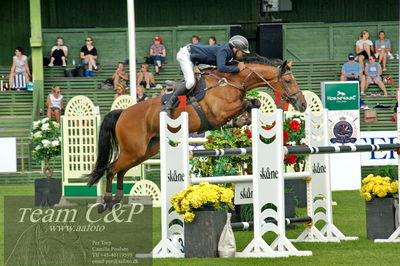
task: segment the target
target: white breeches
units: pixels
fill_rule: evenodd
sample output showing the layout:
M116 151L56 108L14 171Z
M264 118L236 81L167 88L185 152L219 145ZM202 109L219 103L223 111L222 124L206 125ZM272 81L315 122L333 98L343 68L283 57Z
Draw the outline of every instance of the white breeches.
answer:
M184 76L185 81L186 89L191 89L195 84L195 77L193 69L194 65L190 59L190 53L187 48L186 46L181 48L179 52L177 54L177 60L179 63Z

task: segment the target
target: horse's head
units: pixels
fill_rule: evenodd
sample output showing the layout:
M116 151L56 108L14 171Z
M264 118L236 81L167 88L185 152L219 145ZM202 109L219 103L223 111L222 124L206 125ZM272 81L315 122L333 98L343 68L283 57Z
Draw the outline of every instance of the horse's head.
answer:
M254 62L254 66L247 66L246 68L250 71L246 76L244 84L252 75L252 86L246 86L245 90L246 89L250 89L262 86L267 86L274 91L281 93L282 97L288 102L292 104L297 111L303 112L306 110L307 104L304 96L300 90L298 86L297 82L290 69L292 62L280 61L281 64L277 66L268 65L261 63ZM261 57L258 59L268 60L268 59ZM269 60L270 63L274 61Z

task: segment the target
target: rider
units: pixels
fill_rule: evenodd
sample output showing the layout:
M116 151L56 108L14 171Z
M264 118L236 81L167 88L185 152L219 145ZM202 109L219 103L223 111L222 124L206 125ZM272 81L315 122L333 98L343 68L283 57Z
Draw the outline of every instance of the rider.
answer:
M195 77L193 67L196 64L201 64L216 65L218 71L225 73L239 73L244 67L244 62L239 62L238 66L227 66L228 62L235 58L240 59L245 53L249 53L248 46L248 42L246 38L240 35L236 35L231 38L227 44L221 45L213 45L213 46L198 44L190 44L181 48L177 54L177 58L184 76L185 82L181 83L175 90L169 101L163 107L160 111L166 111L169 117L178 98L177 96L184 95L195 85Z

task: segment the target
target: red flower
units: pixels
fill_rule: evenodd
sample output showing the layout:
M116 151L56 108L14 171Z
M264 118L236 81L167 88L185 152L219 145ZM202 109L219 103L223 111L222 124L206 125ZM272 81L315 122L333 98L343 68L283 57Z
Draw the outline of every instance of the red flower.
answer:
M277 121L274 121L271 126L265 126L264 128L265 130L269 130L273 128L275 126L276 122Z
M232 132L233 132L237 129L232 128L231 131Z
M211 143L213 140L213 138L209 138L207 141L209 143Z
M301 143L302 146L307 146L307 144L305 143Z
M240 135L242 133L239 131L234 134L236 135Z
M298 131L301 127L300 123L296 120L291 120L289 124L289 128L294 132Z
M246 129L245 132L246 133L248 138L251 139L252 137L252 133L250 129Z
M297 160L297 156L295 155L285 155L285 162L288 164L294 164Z
M245 173L249 175L252 174L247 168L243 170L245 171Z
M283 142L286 143L288 141L289 135L287 131L285 130L283 130Z

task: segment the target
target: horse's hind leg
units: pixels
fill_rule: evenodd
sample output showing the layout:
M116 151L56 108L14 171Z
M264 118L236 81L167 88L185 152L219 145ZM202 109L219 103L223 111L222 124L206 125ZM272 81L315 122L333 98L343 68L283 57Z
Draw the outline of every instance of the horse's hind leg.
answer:
M107 209L111 209L114 205L122 200L124 194L123 189L123 178L127 171L133 167L138 165L149 158L155 155L159 150L159 138L152 138L145 150L141 155L136 149L136 154L133 154L133 152L123 151L120 154L117 160L112 163L111 171L107 175L107 179L106 192L104 198L104 203L103 208L99 207L99 213L104 211ZM113 178L117 173L117 191L114 200L112 199L112 195L111 191Z
M129 169L125 169L120 171L117 173L117 187L115 196L113 201L113 205L117 204L118 203L123 199L124 193L123 183L123 179L125 175L128 170Z

